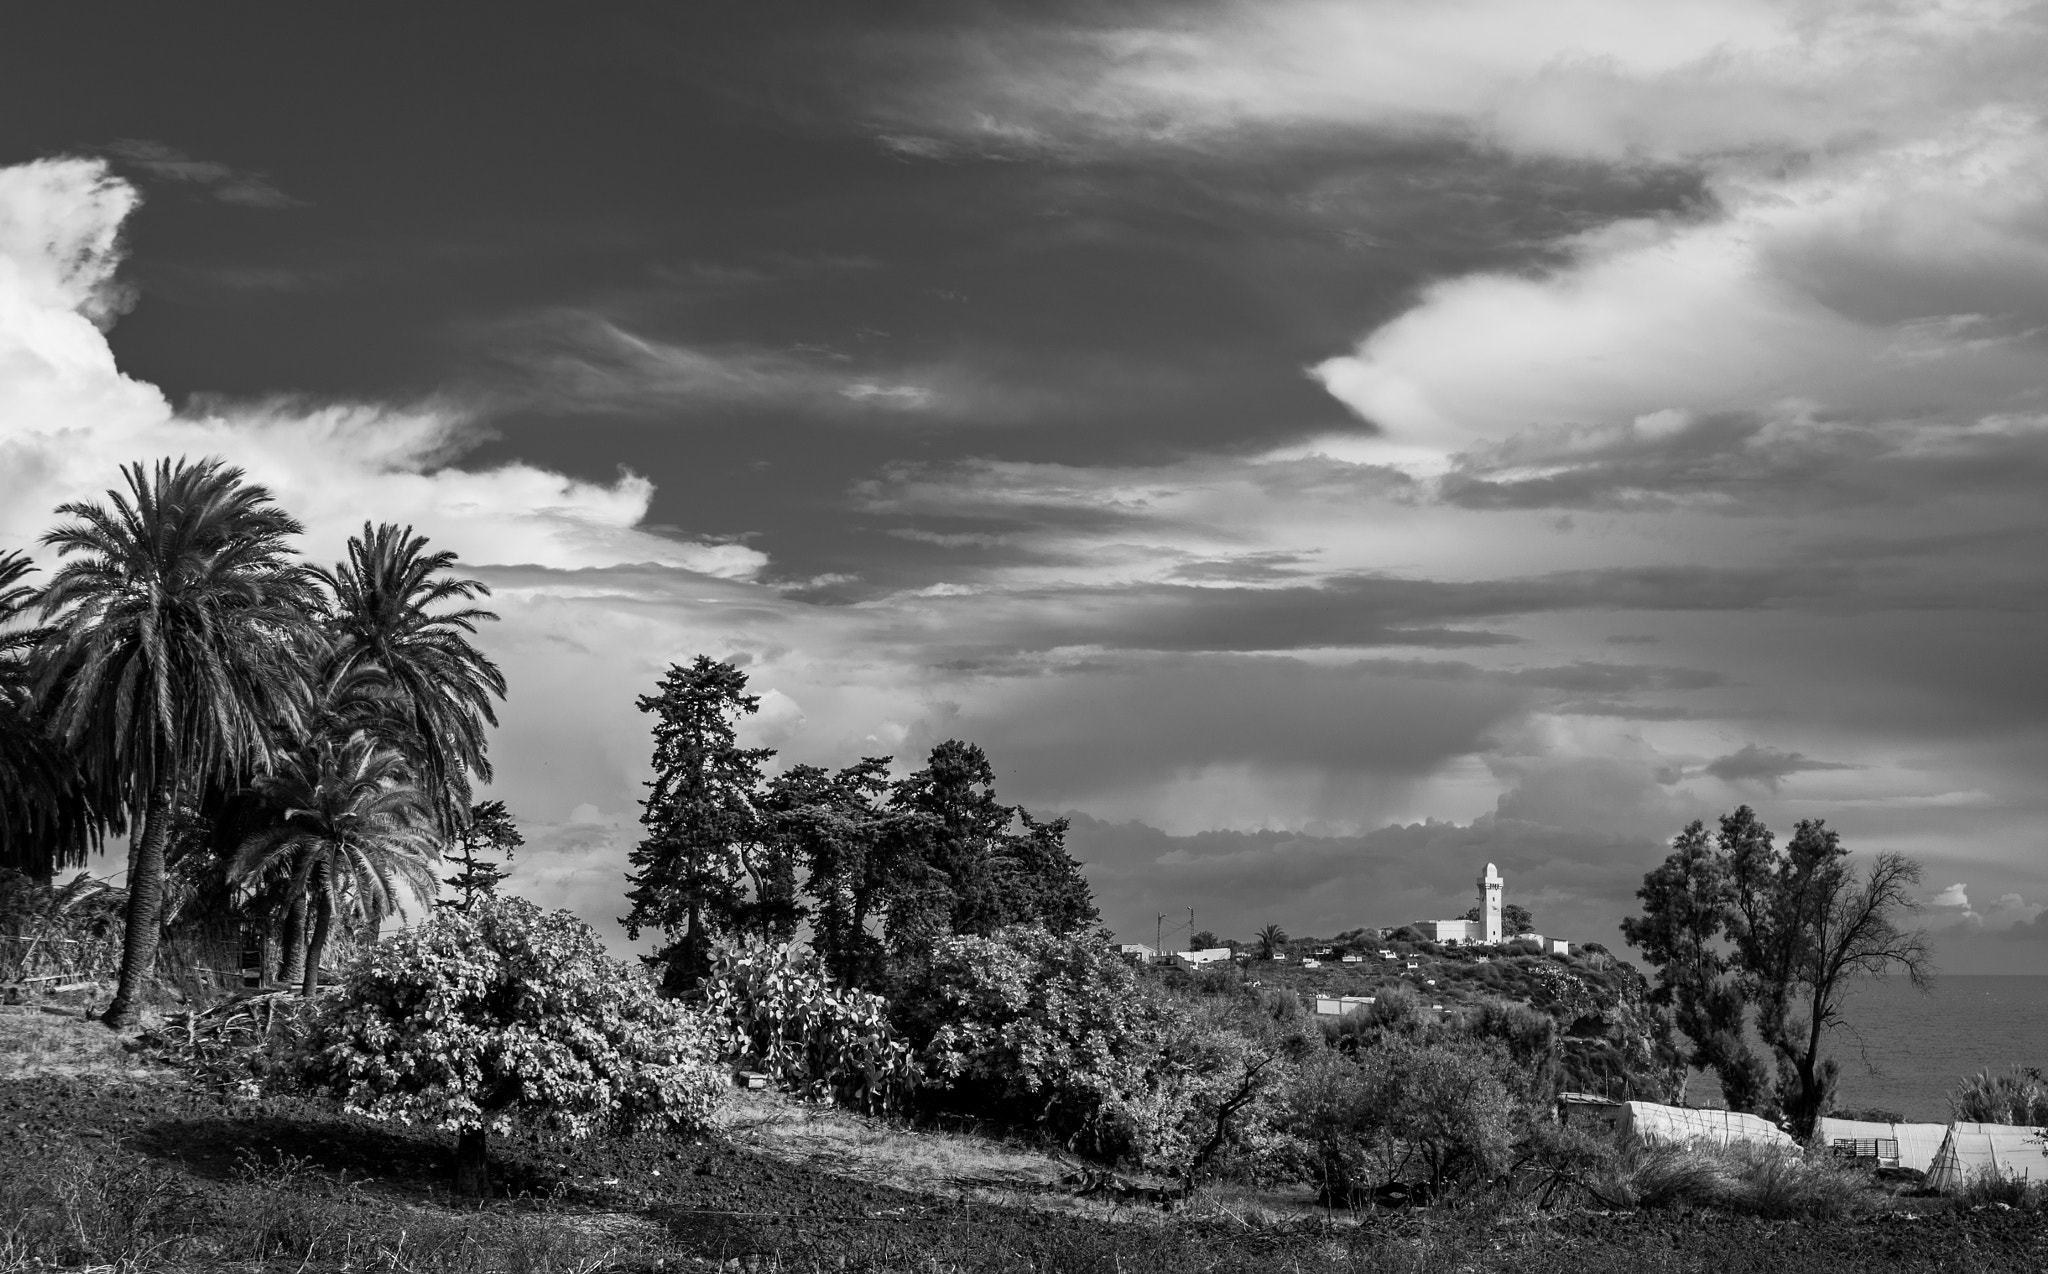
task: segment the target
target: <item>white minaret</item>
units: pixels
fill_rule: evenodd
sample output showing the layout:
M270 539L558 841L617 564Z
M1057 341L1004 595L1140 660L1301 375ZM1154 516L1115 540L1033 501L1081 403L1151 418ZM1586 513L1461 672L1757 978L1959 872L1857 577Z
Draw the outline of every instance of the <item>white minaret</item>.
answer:
M1503 908L1504 880L1493 863L1488 862L1484 876L1478 882L1484 930L1483 942L1497 944L1504 940Z

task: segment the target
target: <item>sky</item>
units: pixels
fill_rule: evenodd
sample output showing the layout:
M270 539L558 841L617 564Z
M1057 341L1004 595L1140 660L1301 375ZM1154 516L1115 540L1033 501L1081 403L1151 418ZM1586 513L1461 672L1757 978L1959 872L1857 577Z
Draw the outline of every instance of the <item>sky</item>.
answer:
M1327 0L801 5L758 1L552 10L51 5L11 14L0 54L0 549L33 547L59 503L103 493L132 459L215 454L243 467L307 524L304 551L329 562L366 519L414 525L495 590L484 646L512 681L492 745L497 784L528 836L511 887L615 930L650 743L634 697L699 652L740 663L763 702L746 733L788 765L894 755L900 773L951 736L988 750L1005 800L1065 815L1108 925L1138 941L1166 920L1243 938L1268 922L1302 935L1462 914L1489 860L1548 935L1607 943L1679 828L1750 803L1774 829L1824 817L1859 857L1901 851L1925 864L1925 913L1944 971L2048 973L2048 593L2048 7L1998 2Z

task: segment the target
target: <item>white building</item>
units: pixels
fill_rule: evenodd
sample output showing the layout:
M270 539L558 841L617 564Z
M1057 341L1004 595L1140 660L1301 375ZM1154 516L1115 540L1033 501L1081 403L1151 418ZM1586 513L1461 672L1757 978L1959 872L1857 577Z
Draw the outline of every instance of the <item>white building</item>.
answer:
M1416 922L1415 928L1428 940L1442 944L1469 944L1479 940L1480 923L1470 920L1459 919Z
M1152 963L1156 957L1156 953L1150 946L1132 943L1119 944L1118 954L1126 959L1136 963Z
M1232 951L1226 947L1175 952L1173 956L1174 961L1188 968L1197 969L1216 963L1228 962L1232 956Z
M1467 919L1420 921L1413 926L1428 940L1445 945L1498 944L1504 940L1504 880L1493 863L1487 863L1484 875L1478 879L1480 920Z

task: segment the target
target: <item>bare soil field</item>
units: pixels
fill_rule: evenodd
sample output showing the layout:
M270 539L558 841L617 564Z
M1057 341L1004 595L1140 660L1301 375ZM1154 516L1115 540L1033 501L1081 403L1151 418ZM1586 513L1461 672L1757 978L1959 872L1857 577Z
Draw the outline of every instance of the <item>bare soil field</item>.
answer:
M1176 1211L1071 1197L1059 1158L961 1133L930 1133L752 1094L735 1097L711 1135L574 1142L507 1136L492 1147L500 1197L480 1205L448 1192L452 1138L439 1132L378 1125L296 1101L233 1099L141 1065L95 1023L46 1016L56 1030L10 1009L0 1044L32 1037L46 1062L30 1071L21 1051L0 1052L0 1269L450 1270L1106 1271L1579 1271L1798 1274L1803 1271L2006 1271L2048 1268L2048 1229L2033 1211L1938 1209L1831 1226L1700 1213L1540 1213L1518 1203L1340 1215L1219 1190Z

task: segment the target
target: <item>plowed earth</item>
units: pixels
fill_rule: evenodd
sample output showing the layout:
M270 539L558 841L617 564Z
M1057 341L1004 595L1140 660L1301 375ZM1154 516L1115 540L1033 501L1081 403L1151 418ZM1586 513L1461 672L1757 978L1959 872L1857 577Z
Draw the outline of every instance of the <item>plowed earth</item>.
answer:
M891 1188L703 1139L558 1141L512 1137L492 1145L494 1181L513 1209L521 1198L552 1197L554 1206L633 1214L662 1230L675 1259L728 1263L739 1257L776 1257L781 1270L888 1269L1115 1271L1468 1269L1797 1274L1802 1271L2011 1271L2048 1269L2048 1230L2037 1213L1986 1209L1826 1225L1697 1214L1560 1214L1536 1220L1457 1222L1422 1210L1321 1227L1252 1228L1224 1217L1160 1216L1154 1211L1110 1221ZM233 1102L167 1077L143 1084L86 1078L0 1076L0 1171L27 1172L59 1150L119 1166L144 1161L205 1183L290 1157L318 1176L352 1181L415 1205L471 1208L446 1193L452 1143L442 1134L377 1125L295 1102Z

